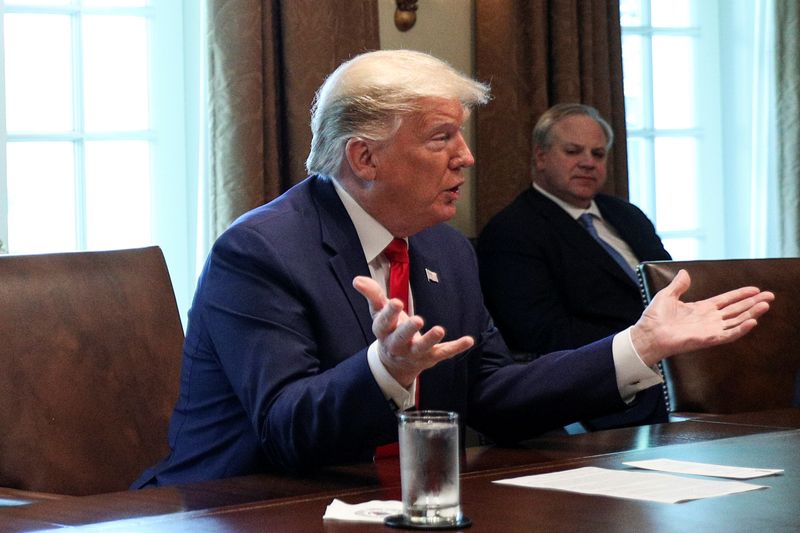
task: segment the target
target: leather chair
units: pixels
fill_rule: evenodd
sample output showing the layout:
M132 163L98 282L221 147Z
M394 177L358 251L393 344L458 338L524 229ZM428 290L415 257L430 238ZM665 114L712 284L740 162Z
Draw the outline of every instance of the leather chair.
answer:
M167 425L178 391L183 331L169 274L162 252L157 246L139 249L34 255L0 256L0 486L36 492L83 495L127 489L140 473L167 454Z
M649 303L655 293L667 285L682 268L691 276L691 287L682 297L682 301L697 301L738 287L751 285L774 292L775 298L769 312L759 319L759 325L746 336L732 343L698 351L676 355L663 361L663 365L671 412L731 413L790 407L793 402L796 376L800 370L800 328L797 317L797 308L800 303L800 258L758 259L645 262L638 267L645 303Z

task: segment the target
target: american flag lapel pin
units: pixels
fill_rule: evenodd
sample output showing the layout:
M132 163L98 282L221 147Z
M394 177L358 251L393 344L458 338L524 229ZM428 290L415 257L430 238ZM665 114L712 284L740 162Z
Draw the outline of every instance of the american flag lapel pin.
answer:
M426 268L425 270L428 281L434 283L438 283L439 281L438 275L436 272L429 270L431 269Z

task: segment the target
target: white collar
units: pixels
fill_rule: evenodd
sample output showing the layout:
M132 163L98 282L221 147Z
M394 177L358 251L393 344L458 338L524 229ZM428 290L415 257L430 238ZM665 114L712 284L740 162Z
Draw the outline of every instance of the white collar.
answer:
M367 263L371 263L377 256L381 254L394 237L390 232L360 206L350 194L341 186L335 178L331 178L334 185L335 189L354 225L360 241Z
M583 213L588 213L599 219L603 219L599 209L594 199L593 198L588 208L580 208L568 203L545 190L537 184L533 183L533 188L555 203L569 214L573 219L577 220Z

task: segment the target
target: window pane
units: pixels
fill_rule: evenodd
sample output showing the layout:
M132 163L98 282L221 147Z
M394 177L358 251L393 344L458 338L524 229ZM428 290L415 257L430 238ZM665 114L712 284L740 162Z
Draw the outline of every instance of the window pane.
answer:
M82 0L82 5L85 7L98 7L102 8L119 7L144 7L149 5L149 0ZM171 2L175 0L167 0Z
M5 0L5 4L9 6L22 6L26 7L33 6L67 6L71 5L73 0Z
M147 129L149 123L147 22L141 17L85 16L83 26L85 113L85 124L87 131L136 130Z
M690 0L651 0L651 22L653 27L690 27L693 23L691 4Z
M94 249L129 247L151 244L151 199L150 176L151 168L149 144L144 141L98 141L86 143L86 182L87 248Z
M699 251L700 249L700 243L698 238L666 238L662 240L663 244L674 260L691 260L700 259Z
M657 129L690 128L695 126L694 69L694 41L691 37L653 36L653 78L654 124Z
M642 9L642 0L620 0L620 18L622 26L642 26L644 23Z
M663 232L698 229L697 169L697 140L692 138L656 138L655 143L656 192L656 224L659 231Z
M645 111L643 59L643 38L639 36L629 36L622 37L622 43L624 83L623 81L625 103L626 123L628 129L639 129L645 127Z
M14 253L31 253L74 250L76 244L74 166L73 144L65 142L11 142L7 144L8 184L8 212L9 250Z
M653 213L648 213L652 204L652 191L650 185L652 180L650 174L651 163L648 148L649 144L646 140L632 137L628 137L627 147L628 157L629 181L629 194L631 202L638 206L650 216Z
M5 53L6 112L7 128L9 132L63 132L72 130L72 74L70 17L62 15L6 14L4 20L5 37L4 41Z

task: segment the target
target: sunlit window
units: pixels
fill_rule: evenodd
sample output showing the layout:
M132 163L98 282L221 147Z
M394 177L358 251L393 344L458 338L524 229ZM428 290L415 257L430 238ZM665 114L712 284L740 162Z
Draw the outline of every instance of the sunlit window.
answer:
M0 235L4 253L32 253L137 247L156 244L164 249L180 305L185 310L195 282L192 221L195 214L195 190L197 155L188 149L187 114L197 111L199 79L185 80L187 73L199 74L188 66L191 60L197 63L199 53L184 30L189 12L197 14L199 3L176 0L0 0L2 47L0 76L0 150L4 163L0 169Z
M621 5L625 98L628 135L630 198L646 212L656 225L666 247L675 258L690 259L713 256L718 251L710 249L708 227L704 223L703 212L713 208L714 198L706 196L706 190L702 185L701 170L706 159L717 151L711 147L715 141L699 108L699 95L704 90L713 90L714 79L702 71L708 66L700 65L701 49L707 41L708 28L701 25L695 3L688 0L622 0Z
M7 152L6 184L8 193L7 240L9 251L23 253L141 246L151 243L151 144L155 137L150 118L150 99L148 30L152 13L142 2L105 2L100 12L70 2L6 2L4 28ZM114 6L140 5L134 9Z
M772 112L771 0L620 0L626 118L628 141L630 199L648 214L673 257L684 260L766 256L777 250L778 240L767 230L775 213L767 193L770 188L770 150L765 148L771 135L767 122Z

